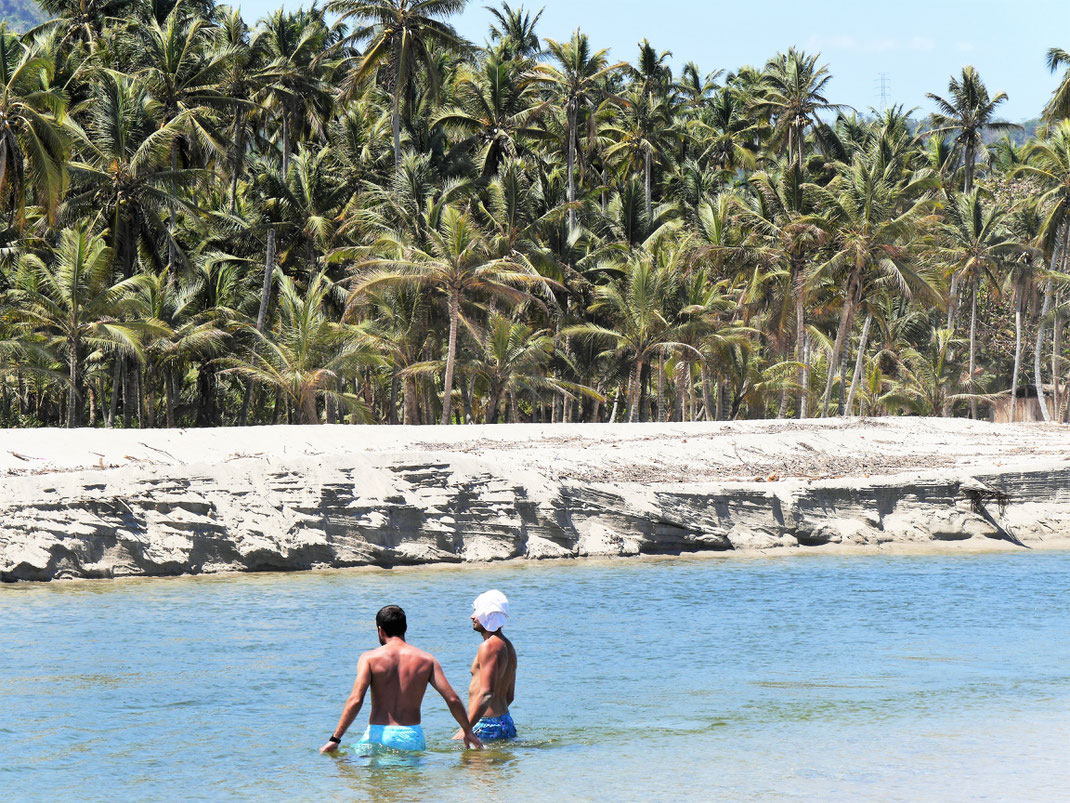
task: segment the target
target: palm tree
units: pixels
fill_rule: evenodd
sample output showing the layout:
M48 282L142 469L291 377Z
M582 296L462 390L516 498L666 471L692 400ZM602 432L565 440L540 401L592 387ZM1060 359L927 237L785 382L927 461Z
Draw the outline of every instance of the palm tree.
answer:
M973 189L976 161L985 153L984 136L989 131L1008 131L1022 128L1018 125L994 120L996 108L1008 99L1006 93L1000 91L990 97L988 91L975 68L968 65L962 69L961 78L951 76L948 87L949 99L930 93L926 96L936 104L938 111L930 117L931 126L925 136L945 138L953 135L955 146L961 157L964 170L964 192L968 194Z
M303 296L289 277L283 276L279 281L277 325L263 334L248 324L241 329L258 345L249 358L227 358L222 361L230 372L273 389L290 404L301 424L320 424L318 400L343 405L361 419L369 419L369 411L358 396L344 390L344 381L362 367L377 365L379 358L373 344L356 329L330 320L327 314L327 297L337 289L322 272L314 276Z
M537 56L542 50L541 42L535 30L543 13L542 9L533 16L521 5L514 10L507 2L503 2L500 9L487 7L493 19L491 25L490 40L498 45L504 58L526 60Z
M287 174L293 145L310 133L323 137L324 119L331 110L332 89L324 77L325 59L331 50L331 35L324 20L322 10L314 7L308 11L301 9L291 14L281 8L263 20L250 45L267 62L258 78L261 88L252 100L261 102L278 118L277 143L281 152L282 173Z
M894 163L884 164L877 151L856 155L851 164L842 165L835 181L826 189L809 184L818 205L825 207L831 256L811 272L809 283L815 286L834 275L844 289L841 316L829 361L826 385L822 398L821 416L827 415L835 374L859 303L866 288L875 284L887 284L912 297L934 301L939 297L930 278L917 268L911 246L921 219L933 204L920 193L932 185L926 177L906 183L899 180L898 167Z
M1034 244L1041 249L1049 264L1049 279L1061 278L1070 263L1070 121L1063 121L1056 126L1047 139L1033 143L1026 151L1026 162L1014 169L1012 174L1031 177L1043 190L1043 194L1035 200L1046 213L1041 222ZM1051 302L1052 281L1048 281L1045 288L1044 312L1039 327L1036 347L1038 356L1042 346L1047 312ZM1039 355L1035 364L1037 391L1043 417L1047 420L1048 414L1040 372Z
M811 289L806 282L808 260L824 240L821 223L814 218L813 200L805 187L805 177L797 162L791 162L783 172L772 174L765 171L753 174L749 180L754 193L746 202L738 204L743 223L751 233L752 241L749 245L752 254L760 262L773 268L767 277L770 283L775 284L778 302L771 308L770 328L774 336L787 330L790 322L794 321L794 359L799 365L797 379L799 391L795 413L800 419L807 416L809 368L803 354L806 336L806 307Z
M428 252L413 248L402 241L388 235L383 238L380 250L393 250L397 257L366 260L361 269L369 272L356 276L353 292L359 294L373 288L395 285L411 285L435 288L446 295L448 305L449 329L445 369L441 424L446 425L451 422L453 382L462 302L477 294L518 304L532 297L516 285L531 287L548 283L542 277L522 270L510 259L493 257L488 248L486 239L471 216L453 207L448 207L443 211L438 228L429 232L430 246Z
M672 114L667 98L658 98L650 92L641 94L633 93L628 96L617 120L602 129L601 134L614 142L605 152L606 159L619 161L635 172L643 175L646 218L653 221L652 189L654 160L663 158L669 147L669 140L676 134L672 129Z
M547 329L535 330L530 326L495 313L490 319L481 348L466 367L466 371L485 382L487 386L487 400L484 423L492 424L498 423L502 399L507 399L513 423L519 420L519 399L522 392L550 391L567 394L578 387L550 376L548 370L555 355L555 341ZM598 396L587 388L581 388L585 392Z
M297 274L296 266L301 265L301 273L310 277L320 272L323 256L334 244L343 207L349 197L345 184L339 181L339 172L331 147L327 146L314 150L300 145L285 174L272 164L262 164L254 182L257 193L262 199L263 213L267 223L276 230L279 243L278 262Z
M67 363L69 388L66 423L69 428L82 423L83 375L82 362L87 351L99 350L143 358L142 340L147 334L165 334L166 328L157 322L132 318L139 304L134 293L144 282L144 277L134 277L113 283L112 250L107 247L102 236L93 234L89 223L60 231L58 244L48 262L33 254L24 254L20 260L18 285L11 293L16 319L43 338Z
M839 110L842 105L829 102L824 93L832 76L826 65L817 66L820 54L812 55L790 48L787 54L779 54L768 62L761 83L761 94L754 106L758 113L769 115L774 119L773 139L784 144L789 155L801 166L805 165L805 137L807 129L818 124L818 112Z
M443 20L463 10L467 0L351 0L330 0L326 9L339 15L340 21L353 21L357 24L349 38L353 45L368 40L366 50L349 75L349 95L384 64L388 64L393 77L391 117L394 141L395 168L401 165L401 144L400 131L402 95L416 68L421 66L436 91L438 74L434 67L432 54L435 47L463 52L470 46L455 29Z
M137 291L141 301L140 312L151 320L161 323L167 329L148 341L144 347L149 397L146 407L149 427L154 426L155 406L153 400L156 377L162 381L164 392L165 421L168 428L176 427L176 376L184 365L198 359L205 360L217 357L230 338L225 329L233 315L226 310L215 308L204 309L204 280L199 277L193 281L180 282L168 267L156 274L143 274Z
M173 168L170 162L171 147L183 133L184 115L160 125L159 104L150 95L142 82L112 73L102 73L86 132L79 131L75 142L85 161L72 162L71 169L74 185L63 205L60 216L71 219L99 212L109 224L113 252L124 277L132 276L139 251L158 267L165 264L160 246L172 247L180 260L186 259L163 219L175 205L197 212L182 192L203 174L194 168Z
M890 390L877 400L881 405L893 411L906 410L917 415L946 417L950 415L953 404L973 392L967 393L973 385L963 383L964 367L961 363L959 348L964 344L948 329L934 329L927 343L922 348L906 348L897 366L898 378Z
M566 146L567 200L569 207L568 226L570 234L576 230L575 204L577 199L575 173L580 112L592 113L606 93L605 82L617 71L627 66L624 62L609 64L606 49L592 52L588 37L577 30L568 42L560 43L554 40L547 40L547 49L555 65L538 65L535 74L537 79L549 87L566 114Z
M46 210L49 220L53 221L67 182L67 144L61 123L65 108L64 95L50 85L54 67L52 59L33 42L25 44L8 32L5 24L0 23L0 203L7 201L20 224L24 218L26 190L30 189L35 201Z
M1018 243L1005 224L1006 211L996 203L985 205L982 193L975 189L967 194L953 197L944 209L944 219L938 230L937 256L952 277L952 286L967 288L971 302L968 378L972 382L977 372L977 305L979 292L984 282L995 288L1008 261L1019 248ZM953 330L957 298L953 297L948 300L948 329ZM971 417L977 418L976 399L971 401Z
M600 286L595 290L595 300L588 312L606 319L605 325L591 322L574 325L562 330L564 336L597 339L612 344L605 356L629 357L633 365L627 420L633 423L640 412L641 387L644 382L644 370L654 354L666 355L678 350L691 349L682 339L691 322L675 322L666 308L669 298L677 292L678 272L674 266L659 265L654 255L648 252L634 255L625 265L604 265L603 269L622 273L621 280Z
M433 125L445 127L463 137L454 147L458 150L478 149L484 179L495 174L502 160L521 155L525 147L524 143L546 138L547 132L535 124L547 105L535 99L535 87L529 78L520 75L515 62L501 59L492 53L482 62L480 74L463 71L454 88L455 107L447 109L434 118Z
M1050 100L1044 109L1043 116L1044 121L1051 124L1070 118L1070 69L1067 69L1058 86L1053 92ZM1047 54L1047 65L1051 73L1055 73L1063 66L1070 67L1070 53L1060 48L1050 48Z

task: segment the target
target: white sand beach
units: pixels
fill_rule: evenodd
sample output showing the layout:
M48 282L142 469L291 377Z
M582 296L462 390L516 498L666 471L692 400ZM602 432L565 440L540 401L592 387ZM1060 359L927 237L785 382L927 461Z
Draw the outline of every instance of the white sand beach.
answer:
M709 551L1070 547L1070 431L1057 425L999 425L955 419L879 418L635 425L504 425L489 427L264 427L194 430L7 430L0 432L0 516L0 575L4 580L104 577L498 560L696 553Z

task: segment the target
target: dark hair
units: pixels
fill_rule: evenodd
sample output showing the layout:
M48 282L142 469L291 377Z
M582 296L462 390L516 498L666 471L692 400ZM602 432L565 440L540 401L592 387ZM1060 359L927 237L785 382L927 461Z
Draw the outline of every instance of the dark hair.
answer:
M403 637L407 629L406 615L401 607L394 605L389 605L384 607L377 613L376 620L377 627L381 628L387 637Z

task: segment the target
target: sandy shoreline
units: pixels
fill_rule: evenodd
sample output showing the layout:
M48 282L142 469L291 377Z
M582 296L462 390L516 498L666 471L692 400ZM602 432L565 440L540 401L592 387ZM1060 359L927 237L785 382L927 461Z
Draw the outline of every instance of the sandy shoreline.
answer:
M0 430L0 517L0 579L12 581L413 565L685 554L844 554L1070 547L1070 429L1052 425L993 425L960 419L885 419L625 425L513 425L490 427L273 427L209 430Z

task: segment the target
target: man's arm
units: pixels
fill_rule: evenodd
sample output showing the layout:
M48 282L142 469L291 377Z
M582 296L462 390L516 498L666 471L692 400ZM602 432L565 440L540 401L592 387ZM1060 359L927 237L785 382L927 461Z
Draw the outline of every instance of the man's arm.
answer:
M337 726L333 734L336 739L340 740L356 718L363 704L364 699L371 682L371 671L366 655L362 655L358 663L358 671L352 692L346 702ZM321 748L320 753L334 752L338 747L340 742L331 740Z
M465 746L482 749L482 743L472 732L463 704L454 690L449 684L437 659L433 659L433 666L430 684L443 698L452 714L461 727Z
M483 716L495 697L501 651L488 640L479 646L478 657L480 668L480 693L470 701L470 707L468 713L469 724L472 728Z

